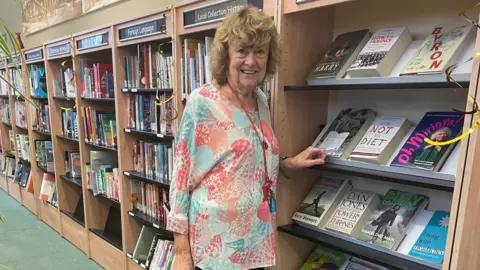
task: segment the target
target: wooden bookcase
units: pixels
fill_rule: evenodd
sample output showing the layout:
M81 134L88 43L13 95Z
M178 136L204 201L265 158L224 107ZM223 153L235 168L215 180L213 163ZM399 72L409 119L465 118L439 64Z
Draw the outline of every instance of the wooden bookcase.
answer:
M173 237L162 224L134 210L131 201L131 181L139 181L167 187L169 186L134 172L132 148L136 140L172 144L173 136L135 130L128 127L130 98L137 95L161 95L172 92L175 118L173 126L175 132L186 101L181 92L183 45L185 39L203 40L205 36L213 37L222 17L199 22L193 15L195 10L206 10L228 2L188 0L144 15L57 39L23 51L26 60L21 69L28 71L31 65L45 66L48 98L32 97L29 81L25 76L26 97L49 105L50 133L35 129L32 125L31 105L27 105L27 129L17 127L15 121L15 97L8 88L8 95L0 97L10 103L12 124L0 123L1 150L4 155L12 155L18 160L17 146L10 150L9 133L29 135L33 193L21 188L5 175L0 175L0 187L105 269L142 269L142 263L131 258L143 225L154 227L168 239ZM372 166L350 162L328 162L323 166L288 173L290 180L280 175L277 192L277 269L299 269L316 244L325 244L350 254L390 266L407 269L475 269L479 267L474 259L478 251L476 243L480 237L476 229L478 213L479 171L475 166L480 155L479 132L475 132L456 147L456 159L448 162L449 174L432 174ZM282 155L293 155L311 145L323 126L337 114L340 108L348 106L371 106L378 114L403 115L416 122L428 110L471 109L472 105L467 99L467 93L477 100L478 59L461 67L461 85L470 88L451 90L455 86L444 81L429 83L418 79L406 84L386 80L354 81L325 81L315 86L307 86L306 77L337 35L341 33L363 28L373 30L385 27L408 26L415 40L421 40L435 24L458 18L457 13L476 5L475 0L441 1L426 0L420 3L410 0L400 2L391 0L315 0L298 4L291 0L276 1L271 0L253 1L249 4L259 5L276 22L281 39L282 55L280 68L272 83L272 108L274 124ZM315 232L292 224L292 216L318 176L332 171L356 181L382 188L395 187L421 192L431 197L430 209L443 209L451 212L447 251L443 265L437 265L381 249L332 233ZM150 44L153 52L159 45L171 47L174 64L174 87L163 89L126 88L124 56L136 55L139 44ZM90 162L90 150L103 150L113 152L118 160L119 202L100 195L95 196L89 188L85 164ZM81 97L81 64L84 59L113 64L114 90L115 98L105 99ZM98 110L114 112L116 119L116 149L100 147L86 142L83 109L88 106ZM55 176L58 201L58 208L38 200L45 168L37 167L34 140L50 139L53 145ZM55 95L55 83L63 67L71 67L74 72L75 97L67 98ZM65 155L66 150L78 150L80 154L82 179L76 180L66 176ZM62 113L64 109L77 111L78 139L63 137L62 124ZM480 50L478 35L477 43L471 46L469 53ZM467 115L465 131L474 119ZM0 70L9 68L4 56ZM88 42L99 37L104 41L100 44Z
M0 125L0 129L1 149L5 159L7 160L5 156L10 155L11 154L6 154L10 151L10 147L8 130L11 129L11 124L4 122L2 118L2 122ZM4 173L0 175L0 186L5 192L9 193L7 174L5 171ZM7 93L0 96L1 102L9 102L9 96L10 90L7 84L5 89L1 89ZM0 72L6 72L7 68L7 61L6 57L0 57ZM8 164L6 162L6 168L8 168ZM8 78L7 73L4 74Z

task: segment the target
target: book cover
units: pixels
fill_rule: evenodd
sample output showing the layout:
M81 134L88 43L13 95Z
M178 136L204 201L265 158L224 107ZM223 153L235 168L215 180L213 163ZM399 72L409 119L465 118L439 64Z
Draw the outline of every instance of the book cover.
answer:
M300 270L313 270L318 269L339 270L347 262L350 256L339 251L326 247L327 246L318 245L316 247L302 266Z
M355 189L350 189L344 196L328 220L325 226L326 229L354 236L363 225L365 219L371 214L372 208L375 208L379 202L379 196L373 192Z
M420 236L410 251L408 255L436 263L441 264L444 258L446 245L450 213L446 211L435 211L432 217Z
M410 226L413 219L425 208L429 201L427 196L420 194L392 189L390 189L385 195L372 214L367 220L357 238L357 239L384 247L388 249L395 250L404 238L405 234Z
M390 158L399 143L398 141L404 137L409 128L407 119L403 117L399 117L377 116L372 124L351 153L349 159L376 163L381 164L385 161Z
M323 219L327 216L330 209L334 207L337 201L344 195L341 193L345 192L350 185L350 181L341 178L325 177L319 177L310 192L298 208L292 219L300 224L315 228L321 227L320 225Z
M422 74L439 73L443 72L445 68L457 61L457 59L474 36L476 27L474 27L470 22L462 22L460 23L456 23L444 24L435 26L426 39L404 68L400 75Z
M385 28L375 31L347 71L350 77L381 76L388 76L399 58L407 48L411 40L411 36L407 27L397 27L393 28Z
M346 70L354 58L358 53L370 36L369 29L363 29L357 31L349 32L338 35L319 62L317 64L308 77L309 79L326 78L330 78L335 77L340 78L344 75Z
M362 128L368 128L375 117L375 112L370 109L364 109L344 108L340 112L328 127L326 131L321 133L314 142L313 145L317 147L324 148L327 156L338 158L345 152L349 152L351 151L346 151L349 146L352 148L358 143L354 139L357 133L361 133Z
M390 166L396 166L416 168L434 171L439 171L445 162L449 155L456 145L456 142L445 146L436 146L428 144L423 140L428 137L433 141L439 142L451 140L457 136L462 132L464 121L464 114L453 112L427 112L417 125L392 162Z

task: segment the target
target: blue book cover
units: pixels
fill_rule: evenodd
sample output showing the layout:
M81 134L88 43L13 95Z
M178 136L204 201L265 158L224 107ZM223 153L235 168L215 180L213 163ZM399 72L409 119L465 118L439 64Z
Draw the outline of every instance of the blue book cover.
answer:
M449 217L450 213L446 211L436 211L410 251L408 255L415 257L435 263L441 264L444 258L446 244L447 238L447 234L449 222Z
M456 145L456 143L443 146L435 146L427 143L423 140L428 137L433 141L448 141L458 136L462 132L464 121L464 114L453 112L427 112L415 128L398 153L392 162L390 166L398 166L416 168L434 171L439 171Z

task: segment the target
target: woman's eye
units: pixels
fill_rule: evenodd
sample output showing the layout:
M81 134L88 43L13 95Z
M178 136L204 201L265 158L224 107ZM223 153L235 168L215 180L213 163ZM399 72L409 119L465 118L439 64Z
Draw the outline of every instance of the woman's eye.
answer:
M241 55L243 55L247 52L243 49L239 49L238 51L237 49L237 53Z

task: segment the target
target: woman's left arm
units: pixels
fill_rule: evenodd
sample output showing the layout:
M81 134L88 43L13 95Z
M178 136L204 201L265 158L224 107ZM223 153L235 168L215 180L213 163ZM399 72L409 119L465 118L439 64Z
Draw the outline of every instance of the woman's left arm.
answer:
M297 155L293 157L289 157L282 159L282 166L288 169L298 169L310 167L317 165L321 165L325 163L326 156L325 152L323 148L318 148L310 146L306 149Z

